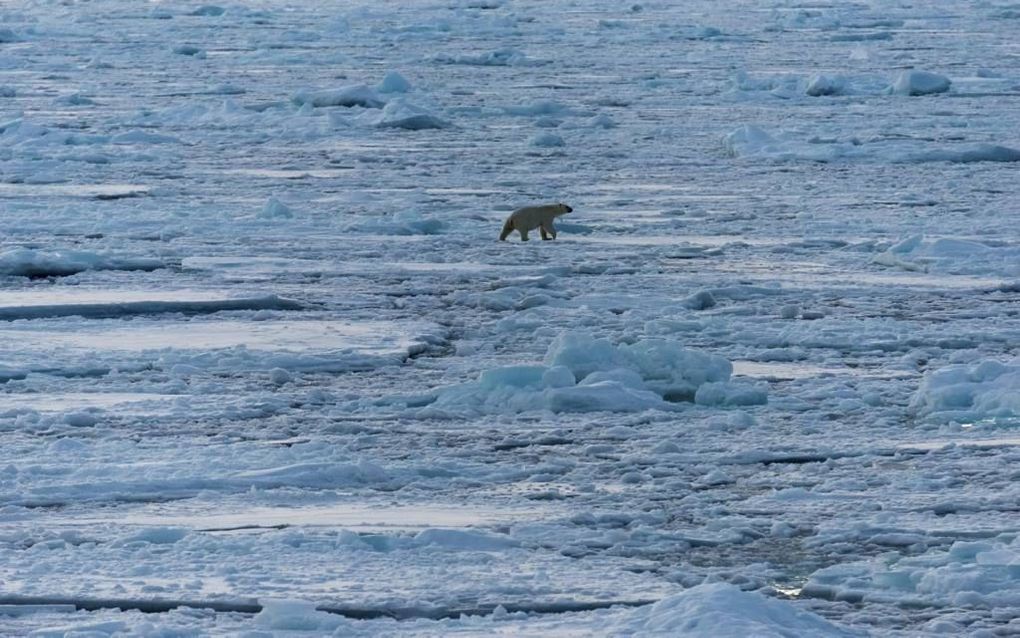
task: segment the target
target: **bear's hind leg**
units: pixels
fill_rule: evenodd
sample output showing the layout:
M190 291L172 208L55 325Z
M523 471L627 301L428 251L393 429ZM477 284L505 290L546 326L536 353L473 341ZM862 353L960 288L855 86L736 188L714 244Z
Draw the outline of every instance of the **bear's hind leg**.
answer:
M519 232L521 236L521 241L527 241L529 240L528 235L528 229L523 228L519 228Z

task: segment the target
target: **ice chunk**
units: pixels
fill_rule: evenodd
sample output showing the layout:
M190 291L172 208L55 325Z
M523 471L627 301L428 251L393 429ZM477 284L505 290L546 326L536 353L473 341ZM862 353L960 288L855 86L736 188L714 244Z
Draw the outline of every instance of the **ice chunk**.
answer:
M353 224L350 229L359 231L390 235L435 235L443 232L447 224L442 220L412 210L410 211L401 211L393 215L369 220Z
M440 129L451 126L448 122L418 106L407 102L402 98L397 98L386 104L379 116L375 121L375 126L385 128L401 128L409 130Z
M248 470L234 474L231 480L234 484L255 486L270 488L283 486L325 489L361 484L380 483L388 480L388 475L382 467L366 461L355 463L307 462L272 468Z
M724 138L724 145L731 156L735 157L758 154L767 151L776 144L776 140L759 127L751 125L744 125L728 134Z
M618 412L638 412L651 409L670 410L671 406L655 393L647 390L636 390L615 381L603 381L597 383L580 385L569 388L560 388L550 391L546 396L548 408L554 412L593 412L597 411Z
M466 530L430 528L422 531L415 535L414 544L421 546L435 546L453 550L476 551L499 551L518 546L518 542L509 537L476 530Z
M708 290L701 290L685 298L681 303L686 307L693 310L702 310L710 308L716 305L716 300L713 294Z
M560 103L547 100L541 100L530 104L504 107L504 110L508 115L523 116L556 115L565 113L568 109Z
M896 601L909 600L916 604L986 609L1000 607L1014 607L1020 599L1020 542L1014 539L976 542L956 541L947 549L933 549L922 555L901 555L896 559L864 561L831 566L814 572L804 587L804 592L812 596L840 599L844 597L868 601Z
M937 149L907 154L901 157L900 161L907 163L914 162L939 162L964 163L987 162L1020 162L1020 150L1000 145L983 143L966 147L961 150L953 149Z
M282 368L275 368L270 371L270 381L276 385L284 385L292 381L293 377L288 371Z
M542 384L547 387L551 388L570 387L576 384L576 380L573 373L565 366L554 366L543 370Z
M189 15L195 16L214 17L222 16L225 12L225 8L215 5L202 5L189 13Z
M796 140L791 135L773 136L756 126L744 125L723 137L723 144L728 154L734 157L742 157L785 161L798 160L829 162L845 157L850 157L861 154L854 148L852 143L843 142L823 143L814 143Z
M565 141L561 136L551 133L541 133L531 138L529 142L531 146L547 148L557 147L561 147L565 145Z
M381 93L405 93L411 90L412 86L410 82L403 76L399 73L395 71L389 71L377 87L377 90Z
M873 261L879 264L909 271L1009 277L1020 275L1020 247L1013 245L995 245L958 237L942 237L930 240L921 235L915 235L901 241L887 250L874 256Z
M161 260L150 258L141 258L123 257L86 251L61 251L47 252L21 248L0 253L0 275L8 275L30 277L67 276L88 270L134 270L149 271L163 268L164 264Z
M974 421L1020 417L1020 361L1005 363L994 360L985 360L975 364L948 366L927 374L911 401L911 408L920 415L931 415L944 420L952 419Z
M942 93L949 90L951 82L946 76L929 71L903 71L889 88L892 94L915 96Z
M441 63L482 66L528 66L542 64L542 62L530 58L523 53L513 49L502 49L489 52L471 55L437 55L434 60Z
M89 106L94 105L97 103L92 99L79 93L73 93L59 97L54 100L53 104L57 106Z
M315 91L308 89L303 89L296 92L291 98L294 103L302 106L307 105L314 107L324 107L337 106L350 107L359 106L367 108L382 108L387 103L373 89L363 84L359 84L332 89Z
M190 56L198 58L205 58L206 54L204 50L194 45L184 44L186 45L179 45L172 48L172 52L179 55Z
M259 603L262 607L261 611L254 617L254 624L271 630L292 632L296 631L307 632L332 632L340 627L346 622L343 617L316 609L315 603L300 600L282 599L259 599Z
M100 421L94 412L88 411L80 411L66 414L62 417L65 423L73 427L93 427Z
M270 197L262 209L256 216L261 219L270 219L291 218L294 216L291 208L283 203L278 199L274 197Z
M180 143L180 140L171 136L161 135L140 130L134 130L116 135L110 140L112 144L128 145L167 144L176 143Z
M122 546L129 543L135 543L142 542L152 544L173 544L185 538L189 532L188 528L176 527L157 526L146 528L134 533L118 538L114 543L115 546Z
M844 92L846 85L846 79L840 76L829 76L820 74L814 76L809 80L805 91L808 96L819 96L840 95Z
M474 413L513 413L544 409L556 412L675 410L674 401L693 401L698 388L706 383L716 385L711 405L746 405L765 402L764 391L748 386L731 386L728 382L733 366L723 358L687 349L674 342L658 339L643 340L629 345L615 346L606 339L595 339L589 334L568 332L560 335L550 346L545 358L545 365L515 365L484 371L477 381L438 389L424 413L435 415Z
M578 378L584 378L597 371L622 367L626 365L626 359L608 339L595 339L591 335L580 332L564 332L549 346L545 359L546 366L564 366Z
M522 366L510 366L484 371L479 378L479 386L483 389L494 389L502 386L522 388L532 387L537 388L542 387L544 383L544 376L548 369L543 366Z
M849 637L859 634L834 624L813 613L799 609L789 602L769 598L754 592L744 592L730 584L717 583L700 585L664 599L652 605L638 608L619 621L609 633L623 635L670 635L691 638L744 638L752 635L758 638L788 638L792 636Z
M762 387L746 384L713 382L700 385L695 395L695 404L711 406L738 406L761 405L767 403L767 391Z

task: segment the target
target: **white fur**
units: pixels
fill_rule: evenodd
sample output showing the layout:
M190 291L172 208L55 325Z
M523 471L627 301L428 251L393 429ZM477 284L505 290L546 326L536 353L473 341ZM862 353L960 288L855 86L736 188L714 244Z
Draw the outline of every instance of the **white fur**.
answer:
M528 231L539 228L543 239L555 239L557 234L554 224L554 219L572 211L571 207L561 203L536 206L525 207L515 210L505 221L501 235L499 240L504 240L514 229L520 233L522 241L528 241Z

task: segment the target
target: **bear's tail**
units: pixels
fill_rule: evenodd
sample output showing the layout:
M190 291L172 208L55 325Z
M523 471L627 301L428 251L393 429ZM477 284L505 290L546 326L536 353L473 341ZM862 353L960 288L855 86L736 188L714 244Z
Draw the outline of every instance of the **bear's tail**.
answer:
M512 221L509 217L504 224L500 236L500 241L504 241L510 234L514 230Z

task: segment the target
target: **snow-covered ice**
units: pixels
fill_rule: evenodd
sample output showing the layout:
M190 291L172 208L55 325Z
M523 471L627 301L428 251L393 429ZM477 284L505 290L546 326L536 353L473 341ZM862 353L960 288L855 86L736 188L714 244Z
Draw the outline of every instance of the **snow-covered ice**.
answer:
M672 2L494 0L163 2L13 2L0 7L0 636L217 635L1009 636L1019 634L1020 276L1017 7L1006 1L807 3L744 0ZM569 204L555 241L498 242L508 212L543 201Z

